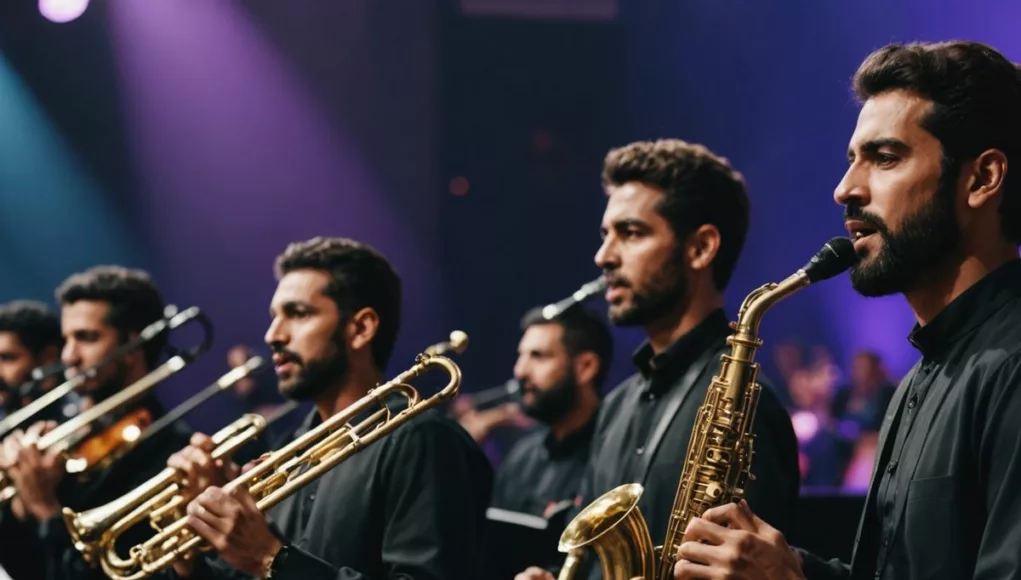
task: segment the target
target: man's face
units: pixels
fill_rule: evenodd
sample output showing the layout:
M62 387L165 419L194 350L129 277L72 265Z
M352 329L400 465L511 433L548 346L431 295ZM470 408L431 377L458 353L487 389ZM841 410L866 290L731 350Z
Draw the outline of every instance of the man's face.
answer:
M852 284L858 292L866 296L878 296L908 291L921 284L960 249L961 237L955 210L957 183L953 176L943 176L941 145L938 140L920 125L932 102L904 91L892 91L869 99L862 108L848 151L850 166L835 192L835 200L845 206L845 223L861 260L851 269Z
M595 264L604 270L608 286L605 298L609 304L609 317L613 323L622 326L642 326L650 324L676 307L683 301L687 288L680 251L681 241L677 239L671 226L656 209L663 199L663 192L638 182L630 182L619 186L610 186L601 228L603 242L595 256Z
M18 335L13 332L0 332L0 404L7 404L11 397L10 391L19 387L29 379L31 371L38 365L36 359L22 343Z
M571 359L563 343L563 327L559 324L534 324L526 329L519 343L517 361L514 368L514 376L522 384L522 406L525 413L534 418L547 424L551 424L562 418L574 405L576 394L576 382Z
M60 359L67 368L66 374L69 378L94 366L118 348L122 343L122 339L118 332L108 321L110 310L110 304L102 301L81 300L61 307L61 325L65 343ZM81 389L82 393L110 389L115 390L126 386L128 370L128 356L104 365L98 371L96 377L86 382ZM129 357L145 356L140 348Z
M335 302L324 293L330 281L327 273L317 270L303 269L289 272L280 279L270 307L271 323L264 340L271 347L281 394L297 401L314 399L343 378L348 368L347 350L344 345L340 313Z

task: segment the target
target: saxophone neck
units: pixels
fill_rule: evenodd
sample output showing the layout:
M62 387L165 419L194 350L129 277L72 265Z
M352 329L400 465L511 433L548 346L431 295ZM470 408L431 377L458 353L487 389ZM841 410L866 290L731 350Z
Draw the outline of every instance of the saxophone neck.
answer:
M735 334L757 337L759 333L759 325L766 312L773 306L811 283L809 276L802 270L800 270L778 283L768 283L758 288L748 295L743 302L739 311L737 321L734 325Z

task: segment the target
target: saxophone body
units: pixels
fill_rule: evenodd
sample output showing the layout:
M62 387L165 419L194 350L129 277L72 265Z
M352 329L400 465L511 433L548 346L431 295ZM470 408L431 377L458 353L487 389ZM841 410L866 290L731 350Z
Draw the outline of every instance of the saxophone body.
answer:
M592 502L569 523L561 537L559 550L568 554L558 580L576 579L581 563L588 552L594 552L602 568L604 580L667 580L672 578L676 555L688 523L711 508L742 499L749 483L754 479L751 468L754 452L753 427L761 386L757 381L759 366L754 356L763 343L759 337L759 325L765 314L772 306L814 282L831 277L849 268L856 258L851 242L845 238L832 239L804 268L780 282L763 285L747 296L740 307L737 320L731 324L733 332L726 340L730 350L721 357L721 364L698 411L690 438L681 476L662 545L656 547L638 505L643 489L640 484L632 483L615 488Z

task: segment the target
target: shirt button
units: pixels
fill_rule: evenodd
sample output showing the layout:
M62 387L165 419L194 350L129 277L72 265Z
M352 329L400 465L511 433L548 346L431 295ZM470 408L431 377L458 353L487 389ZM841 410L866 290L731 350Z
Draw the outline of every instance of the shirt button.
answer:
M892 474L896 469L898 463L897 460L892 460L888 465L886 469L887 474Z
M882 544L884 548L889 547L890 542L889 539L883 539Z
M907 405L909 409L912 409L916 407L917 403L917 395L912 395L912 396L909 400L908 405Z
M636 451L636 454L640 456L644 454L644 446L639 446Z

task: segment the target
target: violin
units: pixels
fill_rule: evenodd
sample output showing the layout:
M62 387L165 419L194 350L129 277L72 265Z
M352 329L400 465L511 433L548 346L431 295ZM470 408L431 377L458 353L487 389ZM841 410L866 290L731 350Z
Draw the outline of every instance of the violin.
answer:
M68 451L65 466L68 473L77 474L104 468L124 455L153 423L153 414L148 408L140 407L128 412L113 423L76 444Z

